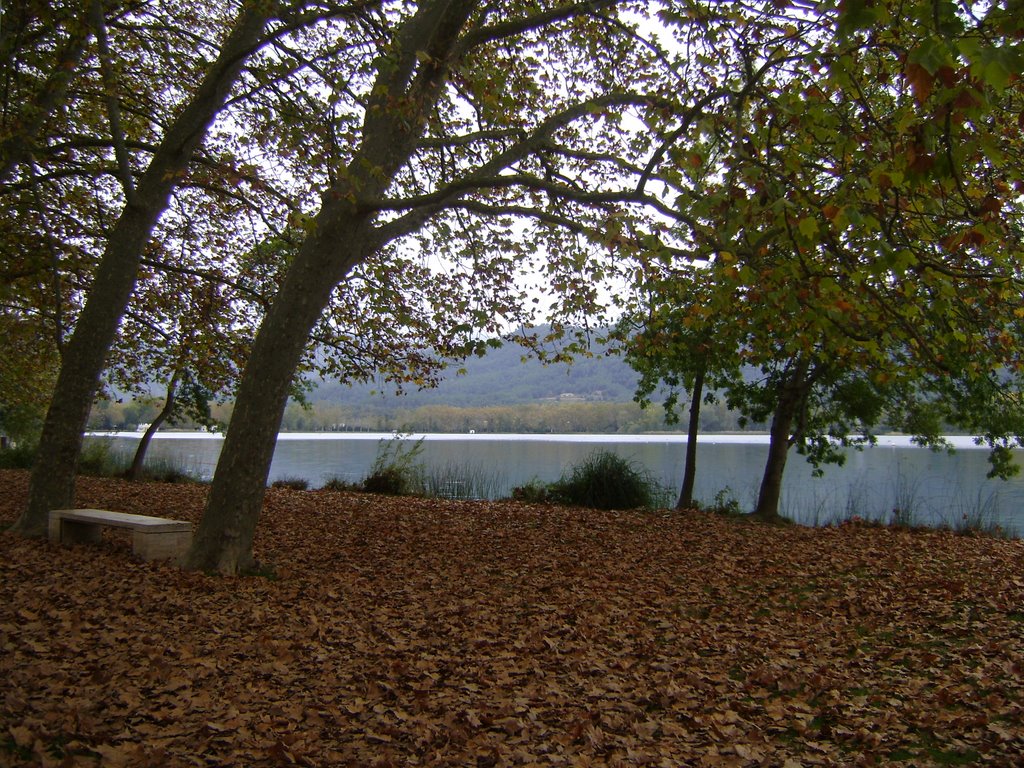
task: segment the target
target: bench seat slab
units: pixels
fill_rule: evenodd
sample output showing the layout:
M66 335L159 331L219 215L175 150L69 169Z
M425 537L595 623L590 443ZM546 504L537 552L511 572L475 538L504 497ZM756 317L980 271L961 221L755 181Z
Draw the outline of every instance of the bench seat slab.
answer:
M190 545L192 536L192 525L188 522L150 516L92 509L51 510L49 517L49 539L56 543L95 543L101 540L102 526L125 528L132 530L133 553L144 560L179 559L184 555Z

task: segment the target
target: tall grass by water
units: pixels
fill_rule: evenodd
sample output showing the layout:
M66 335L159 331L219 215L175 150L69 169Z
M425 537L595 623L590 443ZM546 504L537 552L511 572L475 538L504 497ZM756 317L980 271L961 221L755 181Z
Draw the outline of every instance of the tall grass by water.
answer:
M1014 487L977 486L966 479L961 486L954 471L939 484L916 470L914 464L898 459L879 469L854 474L840 484L802 485L783 492L780 514L801 525L826 526L851 521L908 528L930 527L954 530L963 534L1021 536L1020 512ZM561 481L549 482L536 479L519 488L523 481L515 476L516 467L499 461L437 460L433 451L421 455L418 441L381 440L379 461L374 469L387 469L405 485L398 492L452 499L498 499L513 495L526 501L553 501L590 506L591 502L555 498L552 487L567 481L575 469L570 465L564 472ZM82 474L120 477L129 468L134 447L116 439L91 437L86 440L80 467ZM202 479L205 474L190 450L189 456L155 452L147 463L144 479L174 481ZM705 491L701 499L703 509L724 509L740 513L752 509L757 497L757 482L751 479L729 484L736 490L724 489L717 495ZM31 468L35 454L34 449L21 444L0 453L0 468ZM363 491L364 477L353 473L344 480L328 480L327 486ZM618 481L608 481L608 472L593 472L594 482L614 488ZM276 482L297 487L304 475L294 473ZM653 502L653 506L672 506L674 489ZM646 471L645 462L635 461L637 470ZM621 508L624 504L614 502L611 506ZM387 489L366 489L389 493Z
M839 492L828 494L815 494L796 503L784 499L782 515L800 524L813 527L832 526L851 522L908 529L929 528L947 529L966 535L982 535L1010 538L1020 537L1021 531L1007 522L998 491L979 491L970 496L958 491L953 497L937 500L927 498L922 480L908 476L897 469L887 483L877 484L870 476L848 485L845 490L845 497L835 498Z
M376 458L367 475L356 482L337 476L328 478L322 486L328 490L351 490L392 495L408 495L467 500L498 498L507 492L507 478L503 472L485 464L449 462L442 464L425 463L422 459L423 439L410 444L399 436L387 441L381 441Z
M945 522L946 526L961 533L1015 538L1020 535L1020 531L1004 526L999 494L995 492L983 493L979 490L972 498L966 499L959 495L950 505L948 512L949 517Z
M124 477L132 464L135 452L116 447L110 439L92 438L84 442L78 465L78 474L99 477ZM158 482L202 482L202 470L191 462L172 456L147 457L141 479ZM39 447L24 443L0 452L0 469L31 469Z
M423 469L422 476L425 495L441 498L472 500L498 498L506 494L508 485L506 475L499 470L480 463L463 464L449 462L442 465L428 465Z
M662 488L646 468L609 451L596 451L565 473L561 479L549 485L549 491L552 499L566 503L606 510L615 509L654 508L668 506L670 495L668 489Z

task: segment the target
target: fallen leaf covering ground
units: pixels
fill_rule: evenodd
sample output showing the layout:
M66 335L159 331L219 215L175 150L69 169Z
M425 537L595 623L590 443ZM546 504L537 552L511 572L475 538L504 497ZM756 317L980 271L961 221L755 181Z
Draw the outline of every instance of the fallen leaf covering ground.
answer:
M101 545L66 547L0 534L0 764L59 766L345 766L653 765L657 766L1020 765L1024 744L1024 542L853 526L824 529L760 526L698 514L602 512L501 502L448 502L337 493L270 490L257 539L257 557L276 566L275 577L220 578L131 560L130 542L114 531ZM77 505L197 520L206 488L81 479ZM13 521L26 495L27 474L0 471L0 520Z

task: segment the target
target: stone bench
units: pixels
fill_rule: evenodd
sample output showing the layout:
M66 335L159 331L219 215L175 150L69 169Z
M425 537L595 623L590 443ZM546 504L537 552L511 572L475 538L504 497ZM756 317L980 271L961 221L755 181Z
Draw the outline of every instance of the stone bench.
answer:
M149 516L94 509L51 510L49 514L49 539L54 542L67 544L78 543L94 543L100 541L102 527L126 528L132 531L134 554L146 561L165 559L180 559L188 549L192 536L192 526L189 522Z

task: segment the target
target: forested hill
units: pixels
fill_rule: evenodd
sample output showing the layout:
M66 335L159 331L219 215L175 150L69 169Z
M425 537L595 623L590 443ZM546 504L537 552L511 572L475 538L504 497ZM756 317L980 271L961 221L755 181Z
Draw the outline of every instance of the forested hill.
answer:
M322 382L310 396L310 400L344 405L366 405L372 403L379 406L416 407L423 405L484 406L531 403L545 400L627 402L633 399L638 375L617 355L607 355L603 348L592 349L592 357L578 359L572 365L560 364L545 365L533 358L523 361L523 349L516 344L507 344L480 358L473 358L461 364L453 364L437 388L421 390L412 389L400 397L393 395L393 388L369 385L348 386L334 382ZM458 368L466 368L466 374L457 375Z

